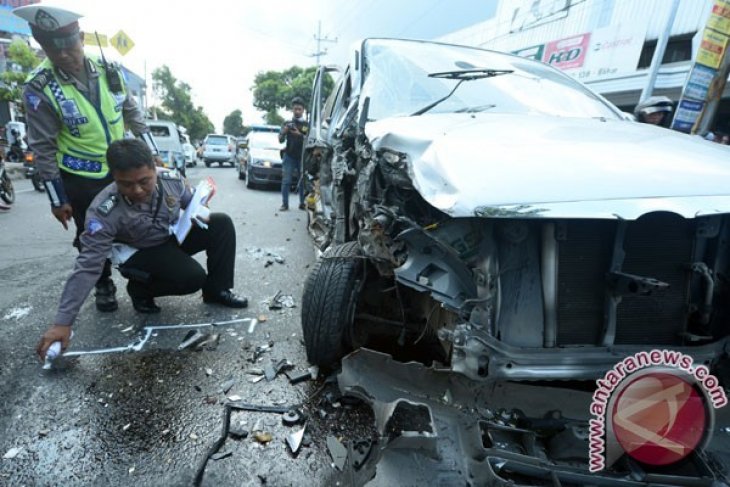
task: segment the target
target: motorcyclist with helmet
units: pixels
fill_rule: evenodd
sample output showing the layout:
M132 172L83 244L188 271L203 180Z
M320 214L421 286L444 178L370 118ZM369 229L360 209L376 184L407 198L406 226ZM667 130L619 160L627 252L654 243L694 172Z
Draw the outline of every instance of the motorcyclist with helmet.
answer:
M664 127L668 127L671 120L671 114L673 111L673 103L667 96L653 96L640 103L635 107L634 114L638 122L652 124Z

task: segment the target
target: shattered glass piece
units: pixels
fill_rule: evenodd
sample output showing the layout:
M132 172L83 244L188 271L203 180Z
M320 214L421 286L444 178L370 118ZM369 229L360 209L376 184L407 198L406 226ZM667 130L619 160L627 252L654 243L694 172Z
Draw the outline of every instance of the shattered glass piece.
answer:
M220 392L221 392L226 395L235 384L236 383L235 379L232 378L228 380L221 384L220 388Z
M220 340L220 334L214 333L216 334L211 334L204 340L196 345L196 351L199 351L205 348L210 351L216 350L219 344Z
M189 438L193 440L197 440L198 438L197 434L193 432L194 433L190 433Z
M207 368L206 367L205 372L207 376L211 376L213 374L213 370L211 368Z
M329 453L333 461L335 466L338 470L342 471L346 462L348 453L347 450L337 438L333 436L328 436L326 441Z
M242 400L241 396L237 395L230 395L232 396L228 396L227 399L232 402L237 402Z
M252 319L249 325L249 327L247 331L250 334L254 332L256 327L256 326L260 320L258 320L254 318L255 319Z
M131 427L131 423L129 423L127 424L122 427L122 431L126 431Z
M251 369L247 369L245 373L249 375L253 375L262 376L264 375L264 370L260 368L249 368Z
M249 382L254 383L254 384L259 382L263 380L264 378L264 376L262 375L260 376L256 376L249 379Z
M289 434L286 438L286 442L290 449L292 454L296 454L299 450L302 444L302 442L306 428L306 424L302 429L293 433Z
M5 459L14 459L22 450L22 448L13 447L6 452L3 457Z

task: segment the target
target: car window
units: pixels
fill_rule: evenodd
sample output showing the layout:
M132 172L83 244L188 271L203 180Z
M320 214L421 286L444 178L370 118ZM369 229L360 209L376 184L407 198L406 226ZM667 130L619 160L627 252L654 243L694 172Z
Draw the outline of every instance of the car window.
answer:
M267 132L259 132L250 134L249 139L249 148L258 149L269 149L278 150L283 147L283 144L279 142L278 138L278 134Z
M206 141L206 144L211 145L227 145L228 141L227 137L223 136L209 136Z
M151 125L149 126L151 134L156 137L169 137L171 136L169 127L165 126L159 126Z
M455 87L459 80L429 77L430 73L457 71L482 68L513 71L508 74L462 82L454 94L428 112L431 113L465 111L469 110L508 113L538 113L557 116L590 118L595 117L620 118L616 111L592 92L570 77L544 64L515 56L464 47L408 41L382 40L368 40L365 45L365 55L367 59L367 76L364 82L362 94L370 98L369 120L395 116L407 116L444 97Z

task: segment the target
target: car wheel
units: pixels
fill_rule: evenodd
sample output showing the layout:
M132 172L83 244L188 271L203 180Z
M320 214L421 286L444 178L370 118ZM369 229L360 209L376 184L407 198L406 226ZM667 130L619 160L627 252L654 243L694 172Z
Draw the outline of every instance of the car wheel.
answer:
M208 161L205 161L205 165L208 169L211 165L212 164Z
M302 329L308 361L325 370L331 370L337 367L343 356L353 349L352 340L355 314L363 278L364 268L357 242L350 242L330 248L315 264L305 282L302 300Z

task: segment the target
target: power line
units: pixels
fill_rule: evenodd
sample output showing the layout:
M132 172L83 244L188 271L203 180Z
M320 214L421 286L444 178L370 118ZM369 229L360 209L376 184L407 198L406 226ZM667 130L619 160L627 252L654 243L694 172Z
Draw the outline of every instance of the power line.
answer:
M336 38L330 40L327 36L323 37L321 35L321 21L318 21L318 28L317 33L314 37L317 43L316 51L310 54L311 57L316 57L318 67L320 64L320 57L327 54L327 48L322 49L321 43L327 42L331 43L335 43L339 40Z

